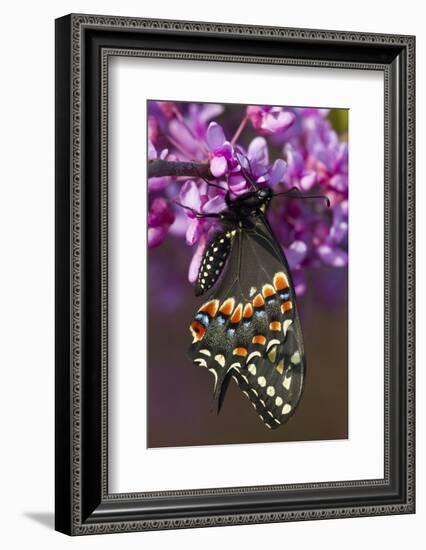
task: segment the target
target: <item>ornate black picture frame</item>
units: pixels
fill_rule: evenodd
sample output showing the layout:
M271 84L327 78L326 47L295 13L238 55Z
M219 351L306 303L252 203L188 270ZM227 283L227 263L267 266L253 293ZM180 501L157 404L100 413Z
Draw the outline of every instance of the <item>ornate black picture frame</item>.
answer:
M407 36L160 20L73 14L56 20L56 529L67 534L76 535L363 516L414 513L414 296L415 38ZM287 485L258 486L126 494L109 494L107 459L108 425L107 282L108 177L106 152L108 112L107 82L108 58L114 55L159 58L277 64L381 71L384 75L384 136L385 286L384 479Z

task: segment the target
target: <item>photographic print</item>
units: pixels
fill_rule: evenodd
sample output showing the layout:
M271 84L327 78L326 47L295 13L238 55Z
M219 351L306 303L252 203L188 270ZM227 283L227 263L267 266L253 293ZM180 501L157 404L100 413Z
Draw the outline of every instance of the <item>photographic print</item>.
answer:
M410 36L72 14L56 20L55 165L56 256L55 393L55 529L76 535L415 513L414 369L415 37Z
M147 105L148 149L148 320L148 447L161 447L343 439L348 437L348 118L348 109L203 103L149 100Z

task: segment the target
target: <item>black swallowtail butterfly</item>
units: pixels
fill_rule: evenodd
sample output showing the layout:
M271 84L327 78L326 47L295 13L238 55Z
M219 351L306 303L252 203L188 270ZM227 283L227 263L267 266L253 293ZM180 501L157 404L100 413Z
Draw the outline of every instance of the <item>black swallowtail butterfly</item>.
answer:
M253 190L235 199L226 194L227 209L218 214L198 215L218 218L223 228L213 239L205 251L199 270L195 288L196 295L201 295L212 289L211 294L198 311L190 325L190 331L193 338L190 350L190 357L195 364L205 368L214 375L214 395L219 412L229 382L232 377L252 404L265 425L272 429L277 428L288 420L295 411L302 394L306 364L302 331L296 305L296 297L287 261L266 217L267 210L274 195L270 188L259 188L250 180ZM283 194L304 198L309 196L290 194L293 189Z

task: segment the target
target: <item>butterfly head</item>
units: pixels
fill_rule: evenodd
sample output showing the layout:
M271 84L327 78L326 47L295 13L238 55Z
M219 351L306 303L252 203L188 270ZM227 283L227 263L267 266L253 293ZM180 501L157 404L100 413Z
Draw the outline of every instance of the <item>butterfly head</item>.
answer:
M266 188L259 188L256 192L256 194L259 200L266 203L269 203L272 198L273 194L272 190L268 187L264 187Z
M273 196L273 191L269 188L259 188L235 199L232 199L229 195L227 201L229 209L236 209L244 213L254 213L260 211L265 213Z
M265 213L273 196L273 191L269 188L259 188L256 192L256 196L258 201L259 201L258 209L264 213Z

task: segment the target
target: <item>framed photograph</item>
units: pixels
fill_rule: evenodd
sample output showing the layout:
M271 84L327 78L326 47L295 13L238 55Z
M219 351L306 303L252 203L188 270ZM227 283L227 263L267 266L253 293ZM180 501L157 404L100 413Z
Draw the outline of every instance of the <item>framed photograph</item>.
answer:
M411 36L387 35L72 14L56 20L56 530L75 535L410 513L414 511L414 329L415 39Z

